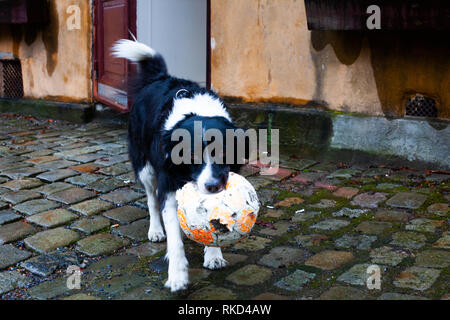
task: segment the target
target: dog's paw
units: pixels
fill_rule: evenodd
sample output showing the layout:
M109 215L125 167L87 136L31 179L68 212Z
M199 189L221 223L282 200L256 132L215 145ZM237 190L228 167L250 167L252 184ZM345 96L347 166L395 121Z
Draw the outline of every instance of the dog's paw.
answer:
M167 282L165 283L165 287L171 290L171 292L175 292L183 290L186 290L189 284L188 276L188 272L180 272L171 277L170 275L169 278Z
M207 269L214 270L225 268L228 264L228 262L224 259L220 257L216 257L214 258L205 260L203 266L203 267Z
M159 230L150 230L148 233L148 237L149 241L155 243L162 242L166 240L166 236L164 232Z

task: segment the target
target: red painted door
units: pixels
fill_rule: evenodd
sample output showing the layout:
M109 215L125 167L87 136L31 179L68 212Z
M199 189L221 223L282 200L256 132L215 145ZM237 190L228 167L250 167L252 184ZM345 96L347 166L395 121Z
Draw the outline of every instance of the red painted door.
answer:
M94 93L96 100L112 107L120 111L125 112L129 110L129 100L126 94L126 85L128 76L132 69L130 65L123 59L118 59L111 56L111 49L113 45L117 40L131 37L130 32L136 35L136 0L95 0L95 39L94 43L95 47L94 72Z

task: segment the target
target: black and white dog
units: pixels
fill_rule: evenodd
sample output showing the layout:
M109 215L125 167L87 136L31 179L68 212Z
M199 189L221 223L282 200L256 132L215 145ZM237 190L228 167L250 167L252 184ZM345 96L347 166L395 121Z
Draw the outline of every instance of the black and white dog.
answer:
M176 192L188 182L195 182L200 190L205 193L217 193L225 188L230 171L238 172L240 168L239 164L219 164L210 156L219 157L224 155L208 155L201 164L188 164L174 165L171 154L174 143L171 138L175 129L185 129L194 137L195 123L201 123L203 133L209 129L219 129L226 137L225 130L236 129L223 103L215 93L200 86L193 82L172 77L168 73L166 64L162 56L144 44L128 40L120 40L114 45L113 54L117 57L126 59L139 64L136 99L129 120L129 148L131 160L137 176L146 189L150 219L149 240L153 242L165 241L167 234L167 256L169 263L169 275L166 287L174 291L185 289L188 284L188 262L185 255L177 212ZM224 259L220 248L205 247L204 268L215 269L225 267L227 263ZM205 151L208 147L206 142L202 142Z

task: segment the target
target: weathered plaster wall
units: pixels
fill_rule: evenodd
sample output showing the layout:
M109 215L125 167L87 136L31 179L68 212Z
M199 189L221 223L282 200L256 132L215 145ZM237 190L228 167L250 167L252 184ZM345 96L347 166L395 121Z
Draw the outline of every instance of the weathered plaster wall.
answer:
M356 32L308 31L304 0L212 0L212 86L222 95L253 102L269 101L290 103L300 105L310 102L318 102L333 110L364 113L374 115L403 116L407 99L416 92L434 97L438 105L439 117L450 119L450 50L445 35L438 32L380 32L367 34Z
M45 25L0 25L0 53L10 53L21 59L24 85L24 93L26 98L43 99L76 102L88 102L92 101L91 76L91 7L90 0L50 0L50 23ZM68 30L67 22L71 14L66 11L70 5L77 5L80 9L80 29Z

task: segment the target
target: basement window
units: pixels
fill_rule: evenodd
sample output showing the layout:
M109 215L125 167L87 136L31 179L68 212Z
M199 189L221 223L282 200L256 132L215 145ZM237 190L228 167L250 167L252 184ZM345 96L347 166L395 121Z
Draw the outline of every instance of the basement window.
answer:
M24 97L22 70L20 60L14 59L9 59L7 60L0 60L0 97L10 99L20 99Z
M418 94L413 97L409 98L406 104L406 115L409 116L418 117L433 118L437 118L438 112L436 105L436 101L431 98Z

